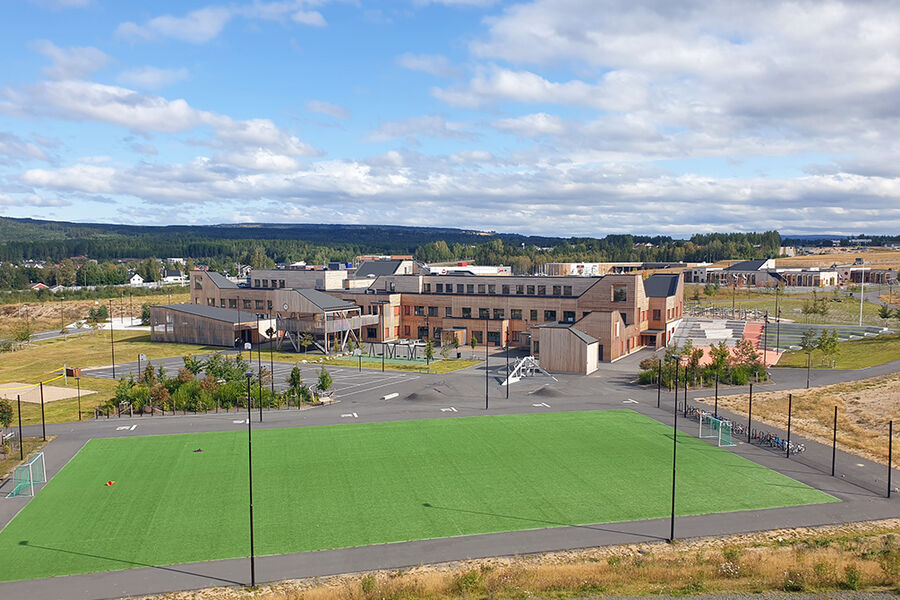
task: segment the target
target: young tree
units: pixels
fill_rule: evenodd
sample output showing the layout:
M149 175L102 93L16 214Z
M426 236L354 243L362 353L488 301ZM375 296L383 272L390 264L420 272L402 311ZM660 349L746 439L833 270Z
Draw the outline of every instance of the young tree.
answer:
M434 344L432 339L428 338L426 342L425 349L425 357L428 362L432 361L434 357Z
M879 317L885 321L885 325L889 319L893 316L893 312L889 306L883 304L879 307L878 314Z
M17 342L30 342L33 333L32 329L29 324L23 323L15 327L13 331L13 339Z
M477 345L477 341L474 335L470 334L471 337L470 342L473 354L473 360L474 358L474 353L476 349Z
M190 354L183 356L184 365L193 375L197 375L204 367L203 361ZM214 366L218 362L220 362L220 355L214 353L208 360L207 371L211 372L215 370Z
M338 337L340 336L336 335L333 338L332 346L332 350L334 354L336 354L340 353L341 347Z
M300 345L304 348L304 353L307 353L307 348L315 343L314 339L311 333L307 331L303 333L300 337L299 341Z
M151 319L150 304L144 303L141 308L141 325L146 326L151 325Z
M816 348L823 354L823 364L827 364L830 357L837 354L839 351L838 342L838 335L836 329L830 332L824 329L816 343Z
M13 411L11 401L4 398L0 398L0 425L4 430L11 424L13 417Z
M799 344L803 352L807 354L809 359L811 358L811 354L818 346L818 341L814 329L807 329L802 334Z
M300 395L300 388L303 387L303 383L300 369L295 365L292 369L286 381L288 384L288 388L291 394L295 396Z
M318 378L317 387L320 393L326 393L331 387L333 383L333 380L330 374L323 365L320 370Z
M717 373L721 379L724 375L731 357L731 353L723 339L718 345L714 345L710 347L711 362L710 366L715 373Z
M717 287L712 283L707 283L704 287L704 294L708 297L714 296L717 290Z

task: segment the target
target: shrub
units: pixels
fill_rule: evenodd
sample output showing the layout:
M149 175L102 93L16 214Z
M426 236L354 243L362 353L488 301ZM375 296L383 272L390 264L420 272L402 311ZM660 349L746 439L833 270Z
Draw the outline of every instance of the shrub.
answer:
M782 590L789 592L800 592L805 590L805 581L803 573L799 571L786 571L784 574L784 579L782 585Z
M455 581L452 588L458 593L467 593L477 590L481 583L481 576L480 572L472 570L461 574Z
M846 589L855 591L860 589L861 585L861 573L854 565L849 565L845 568L844 579L842 586Z
M655 383L656 375L656 371L641 371L639 374L639 384L645 385Z
M377 588L377 578L373 575L369 574L362 577L360 581L360 585L362 592L366 595L373 595Z

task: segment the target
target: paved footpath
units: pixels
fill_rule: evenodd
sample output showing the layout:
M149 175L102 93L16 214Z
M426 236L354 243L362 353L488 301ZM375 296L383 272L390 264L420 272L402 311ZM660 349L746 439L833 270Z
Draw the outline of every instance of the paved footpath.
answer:
M657 389L633 385L633 371L621 364L588 377L533 378L512 386L507 401L505 389L497 385L502 358L496 355L486 376L483 365L452 374L384 380L385 386L376 389L376 375L361 388L352 388L335 404L311 409L264 411L262 424L254 412L254 427L273 428L345 423L501 414L629 408L670 425L673 420L673 393L663 391L661 408L656 408ZM668 518L620 523L584 525L548 523L546 529L475 535L257 558L257 582L382 569L390 569L462 559L530 553L636 542L662 542L670 534ZM900 516L900 493L886 499L887 467L839 452L836 477L830 477L830 448L798 438L808 448L804 454L788 458L774 450L739 441L731 451L840 498L840 503L682 517L676 520L676 538L685 538L764 530L773 528L835 524ZM16 582L0 583L0 598L79 599L119 598L222 585L248 584L249 562L248 558L167 566L146 566L119 571ZM235 413L202 415L139 417L48 425L48 432L58 436L46 449L48 472L53 475L91 438L230 430L247 425L235 424ZM900 369L900 360L886 365L858 371L813 371L813 383L820 385L868 377ZM774 382L756 389L781 390L805 386L805 369L775 369ZM5 524L24 506L28 499L0 501L0 524ZM678 418L679 431L696 437L698 422ZM721 388L720 393L745 393L747 388ZM485 379L489 390L489 410L485 410ZM392 400L382 400L387 393L398 393ZM894 470L895 485L900 482L900 472Z

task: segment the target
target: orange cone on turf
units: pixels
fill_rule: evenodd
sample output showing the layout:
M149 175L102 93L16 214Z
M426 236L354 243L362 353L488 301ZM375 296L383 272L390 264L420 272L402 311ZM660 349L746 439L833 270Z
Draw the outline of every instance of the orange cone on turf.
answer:
M107 481L105 485L108 487L110 487L116 483L115 481L110 480L108 481Z

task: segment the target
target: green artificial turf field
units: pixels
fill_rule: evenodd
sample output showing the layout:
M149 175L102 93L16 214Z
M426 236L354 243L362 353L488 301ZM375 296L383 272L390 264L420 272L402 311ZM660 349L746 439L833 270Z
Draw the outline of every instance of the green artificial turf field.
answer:
M265 430L253 432L255 534L257 555L264 555L490 532L663 517L670 512L672 428L628 410L460 418ZM247 430L231 432L91 440L0 534L0 581L248 556ZM683 433L679 438L678 515L698 514L835 501L832 497Z

